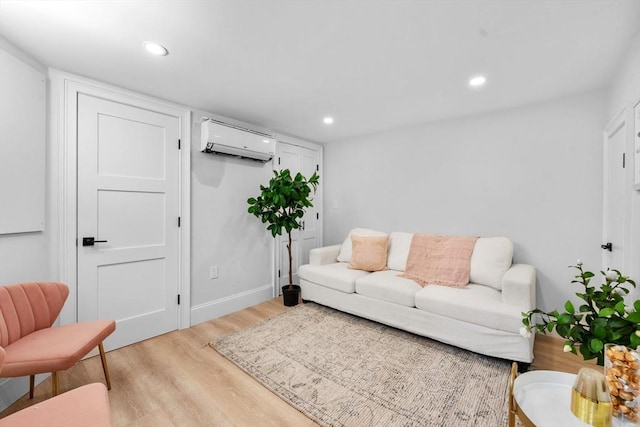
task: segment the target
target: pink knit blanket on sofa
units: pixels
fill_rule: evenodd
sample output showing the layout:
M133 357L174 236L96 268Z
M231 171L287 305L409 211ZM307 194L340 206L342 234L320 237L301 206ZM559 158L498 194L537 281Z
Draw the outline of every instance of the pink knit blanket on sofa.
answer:
M469 283L470 267L470 260L477 237L448 236L442 236L423 234L415 234L412 239L405 272L399 276L413 280L423 287L427 284L436 284L459 287L464 287Z

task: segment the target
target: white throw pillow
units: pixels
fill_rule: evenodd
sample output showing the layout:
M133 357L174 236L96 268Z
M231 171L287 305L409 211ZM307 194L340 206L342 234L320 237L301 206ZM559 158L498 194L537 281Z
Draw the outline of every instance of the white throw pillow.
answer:
M406 265L414 233L400 232L392 232L390 236L389 245L389 251L387 261L388 268L392 270L402 271L406 271Z
M510 239L503 237L484 237L477 239L470 260L470 282L480 284L486 285L501 291L502 277L510 267L512 263L513 251L513 244Z
M360 236L387 236L387 233L382 232L370 229L362 228L353 228L349 233L345 239L343 243L339 254L337 258L338 262L351 262L352 254L352 248L351 235L354 234Z

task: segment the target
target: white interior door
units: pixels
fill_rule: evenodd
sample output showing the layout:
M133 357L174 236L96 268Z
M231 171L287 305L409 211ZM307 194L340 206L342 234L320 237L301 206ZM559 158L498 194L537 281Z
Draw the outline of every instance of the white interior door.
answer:
M293 284L298 283L297 271L299 266L309 262L309 250L318 246L320 235L318 207L314 201L314 206L307 209L302 220L303 228L292 232L292 262ZM293 175L300 172L308 179L318 170L319 156L318 150L280 142L278 148L279 157L277 166L280 170L289 169ZM278 253L279 257L278 272L278 290L289 283L289 266L287 246L288 242L288 235L283 235L278 241Z
M105 343L106 348L113 349L149 338L178 328L179 256L179 155L178 148L179 122L176 117L79 93L78 98L77 258L78 272L78 317L80 321L107 317L117 321L116 331ZM95 238L95 245L83 244L83 238Z
M603 268L617 269L624 273L625 267L625 253L627 242L627 215L628 189L626 183L626 169L627 159L625 154L626 140L626 126L625 115L621 114L618 119L613 121L605 131L605 172L604 183L605 189L603 218L604 222L603 231Z
M299 232L299 262L297 266L309 263L309 251L319 246L319 212L317 202L314 199L313 206L307 209L303 218L303 227ZM318 152L304 147L300 147L300 160L301 172L305 177L309 178L319 169ZM315 199L315 195L311 195Z

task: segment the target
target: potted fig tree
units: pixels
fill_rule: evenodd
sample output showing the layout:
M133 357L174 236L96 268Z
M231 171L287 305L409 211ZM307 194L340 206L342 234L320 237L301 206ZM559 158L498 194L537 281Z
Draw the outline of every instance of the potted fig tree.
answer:
M300 287L293 284L292 259L292 231L302 228L302 221L306 208L313 207L311 194L315 192L319 182L319 176L316 172L308 179L298 172L294 177L288 168L280 171L273 171L274 175L270 180L268 186L260 185L260 194L256 197L250 197L247 201L249 205L248 212L261 219L262 223L268 223L267 228L274 238L282 235L284 229L288 235L288 242L287 246L289 266L289 284L282 288L284 302L285 306L294 306L299 302Z

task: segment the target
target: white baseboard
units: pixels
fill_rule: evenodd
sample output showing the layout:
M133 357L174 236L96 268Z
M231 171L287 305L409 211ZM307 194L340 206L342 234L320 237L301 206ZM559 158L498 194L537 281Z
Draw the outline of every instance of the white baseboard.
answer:
M29 376L24 377L6 378L0 379L0 411L4 411L8 407L29 391ZM51 375L49 374L40 374L36 376L35 381L36 385L43 381Z
M273 298L273 286L269 284L252 290L233 295L220 299L197 305L191 308L191 326L223 316L263 302Z

